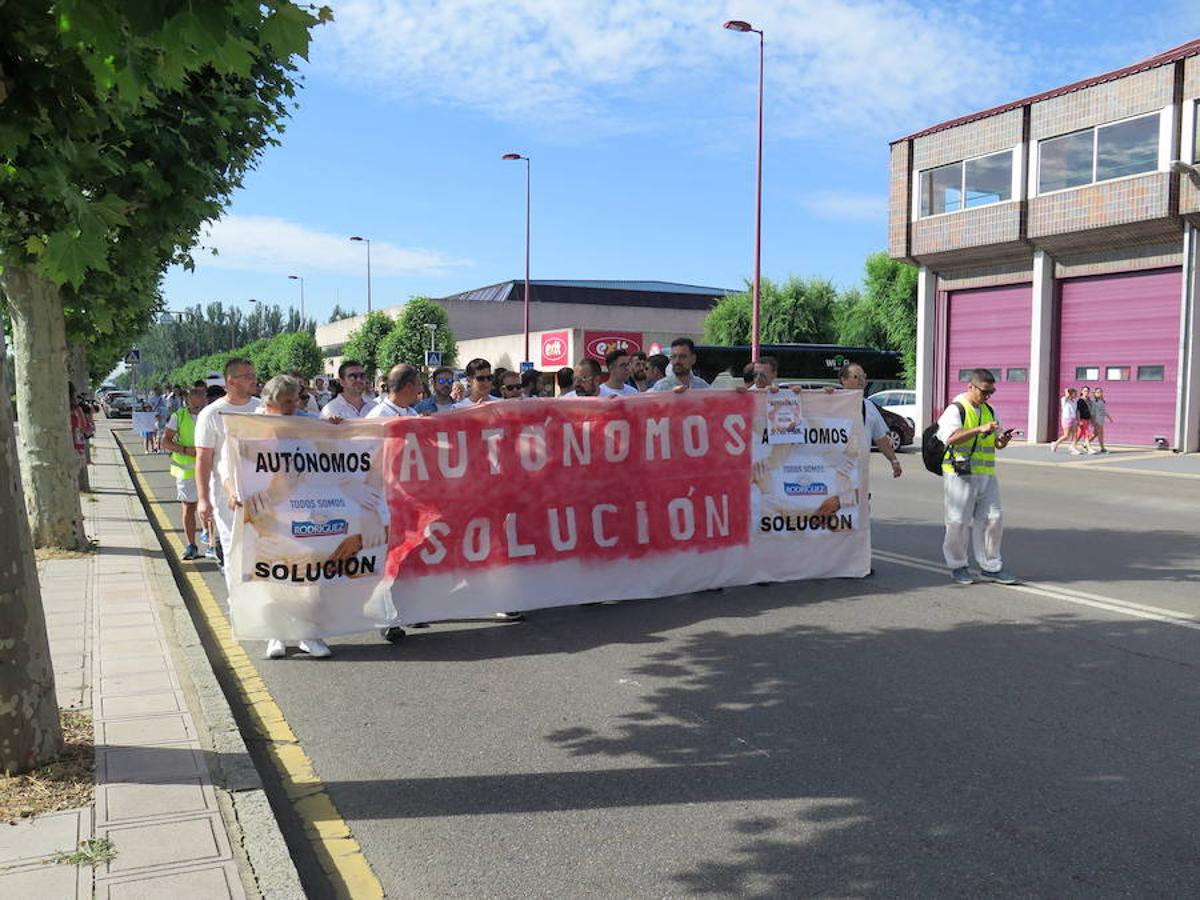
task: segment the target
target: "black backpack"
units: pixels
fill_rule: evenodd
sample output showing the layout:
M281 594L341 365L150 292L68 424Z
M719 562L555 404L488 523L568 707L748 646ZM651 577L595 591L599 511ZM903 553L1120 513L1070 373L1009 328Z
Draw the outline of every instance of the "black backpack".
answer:
M943 474L942 466L948 450L946 446L937 436L938 426L936 422L925 428L922 434L921 449L923 463L926 469L941 478ZM961 403L954 401L954 405L958 407L962 421L965 423L966 417L965 409ZM991 410L990 405L985 403L984 406ZM994 420L994 410L992 414Z

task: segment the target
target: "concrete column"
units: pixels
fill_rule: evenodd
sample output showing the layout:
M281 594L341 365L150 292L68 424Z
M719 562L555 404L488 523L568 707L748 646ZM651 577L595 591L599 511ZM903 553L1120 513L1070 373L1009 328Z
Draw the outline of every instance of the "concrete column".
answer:
M1179 380L1177 400L1175 447L1184 452L1200 452L1200 346L1200 319L1197 315L1197 302L1200 297L1200 228L1185 222L1183 244L1183 286L1182 291L1179 354Z
M1055 400L1053 396L1056 380L1052 368L1055 327L1054 316L1054 259L1042 250L1035 250L1033 269L1030 351L1028 424L1026 429L1027 441L1033 443L1054 440L1057 424L1054 416Z
M918 440L920 431L933 421L935 406L934 390L935 384L934 369L935 347L935 312L937 275L925 266L921 266L918 273L917 308L916 389L916 404Z

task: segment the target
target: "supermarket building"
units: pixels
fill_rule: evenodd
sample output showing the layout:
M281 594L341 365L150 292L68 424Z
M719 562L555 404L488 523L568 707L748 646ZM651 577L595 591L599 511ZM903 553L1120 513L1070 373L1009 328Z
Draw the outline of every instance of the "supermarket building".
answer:
M925 129L891 143L888 253L918 266L918 414L927 423L960 392L969 369L986 366L998 376L994 407L1004 424L1024 430L1029 441L1053 440L1058 426L1058 397L1067 386L1103 387L1114 422L1106 428L1109 443L1167 447L1188 452L1200 451L1200 334L1196 314L1200 259L1200 39L1134 65Z

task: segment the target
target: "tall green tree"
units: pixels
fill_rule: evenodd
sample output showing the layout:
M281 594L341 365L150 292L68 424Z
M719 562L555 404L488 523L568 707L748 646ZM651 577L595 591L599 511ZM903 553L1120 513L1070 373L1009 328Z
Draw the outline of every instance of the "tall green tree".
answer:
M792 275L782 285L765 278L761 284L761 306L760 339L763 343L825 343L833 341L836 335L835 314L838 292L829 280L818 278L804 279ZM705 319L705 340L711 343L726 345L747 345L751 343L752 317L752 291L748 290L722 298Z
M37 579L32 546L86 547L70 430L67 382L68 340L88 342L96 371L154 318L161 274L172 263L188 264L203 222L215 218L279 130L295 94L295 56L306 54L312 28L332 14L284 0L5 0L0 3L0 294L11 317L20 421L20 462L31 540L3 543L4 595L20 580ZM4 650L4 682L0 689L0 744L20 750L17 767L35 767L54 757L60 742L48 738L42 710L55 707L53 681L36 662L49 657L44 629L24 626L14 640L26 642L15 656ZM11 410L0 402L0 441L11 433ZM10 489L0 490L0 515L14 517ZM14 480L17 470L8 458L0 459L4 480ZM26 592L24 622L38 602L36 592ZM0 633L0 647L11 649L14 638Z
M874 329L884 336L875 346L900 351L906 382L910 387L917 382L917 267L889 257L886 252L881 251L867 256L863 269L863 302L870 309Z
M358 314L351 310L343 310L339 304L335 304L326 323L331 323L345 319L354 317Z
M204 222L215 217L279 131L295 93L295 56L306 55L311 28L332 15L285 0L158 0L7 0L0 4L0 286L12 318L21 429L21 453L33 539L38 546L81 547L85 542L78 494L73 488L73 450L66 423L68 339L105 346L91 361L97 370L154 319L160 276L170 263L191 264L189 253Z
M367 315L358 328L349 335L343 349L343 357L356 360L362 364L372 384L379 367L377 356L380 345L392 330L396 323L387 313L377 310Z
M406 303L392 330L381 342L377 350L377 361L380 371L386 371L396 364L405 363L417 366L424 366L425 352L430 349L439 350L443 353L443 364L452 364L457 350L455 338L450 330L448 316L441 306L426 297L414 297ZM431 325L436 327L433 344L431 348Z

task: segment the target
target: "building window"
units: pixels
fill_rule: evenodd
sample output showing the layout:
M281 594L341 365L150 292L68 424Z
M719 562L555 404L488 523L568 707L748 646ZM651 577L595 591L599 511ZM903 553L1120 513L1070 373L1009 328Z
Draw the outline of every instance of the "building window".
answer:
M926 171L921 174L921 216L928 216L957 211L962 208L962 163L956 163Z
M1159 143L1159 115L1151 115L1097 128L1097 152L1096 181L1103 181L1153 171L1157 168Z
M1113 179L1155 171L1158 163L1160 117L1157 112L1132 119L1104 125L1042 141L1038 145L1039 166L1038 193L1047 193Z
M1160 365L1147 365L1145 366L1138 366L1137 371L1137 381L1164 381L1164 366Z
M996 154L964 161L964 189L963 193L965 205L968 208L1006 201L1011 198L1012 182L1012 151L1004 151Z
M1027 369L1023 368L1009 368L1007 371L1007 381L1012 382L1027 382Z
M972 376L973 368L968 368L964 369L960 369L958 375L958 380L961 382L969 382Z
M1077 367L1075 370L1075 379L1082 381L1094 381L1099 379L1099 367Z
M942 214L1011 200L1012 182L1012 151L1007 150L1000 152L920 172L921 195L919 212L922 217Z
M1093 169L1094 137L1093 129L1043 141L1039 146L1039 194L1092 183Z
M1127 366L1114 366L1106 368L1106 381L1126 381L1130 380L1131 374L1131 368Z

